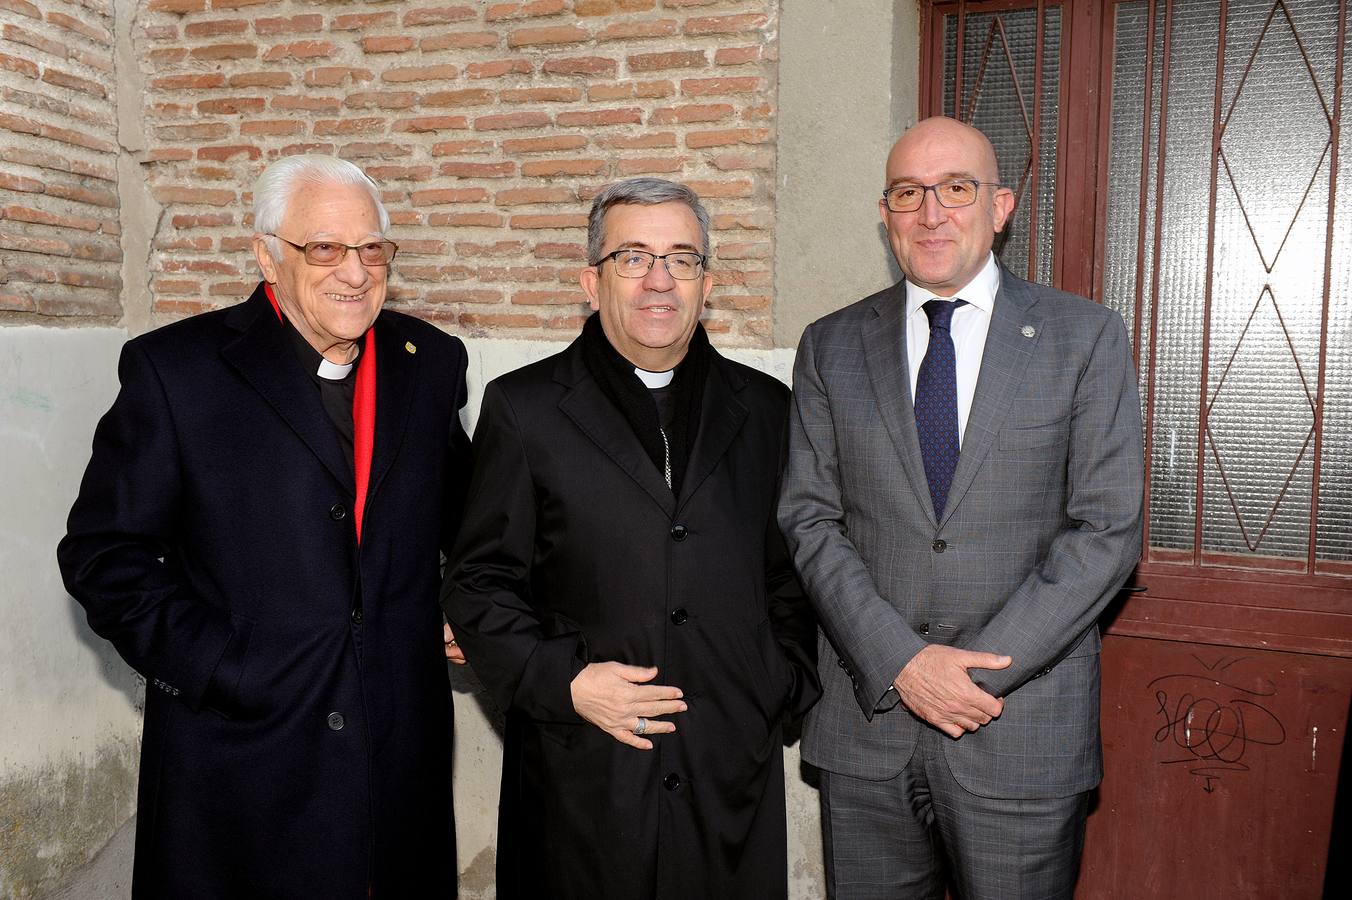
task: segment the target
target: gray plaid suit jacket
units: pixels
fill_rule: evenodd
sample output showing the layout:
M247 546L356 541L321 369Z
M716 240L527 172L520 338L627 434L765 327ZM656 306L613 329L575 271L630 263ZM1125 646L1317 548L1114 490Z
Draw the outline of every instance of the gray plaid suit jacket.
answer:
M794 367L790 457L781 492L779 520L823 626L818 658L825 693L806 721L802 757L824 770L871 780L894 778L908 762L923 723L898 704L890 683L915 653L931 642L1012 656L1006 670L970 670L975 680L1006 702L1002 716L976 732L943 743L952 773L966 789L980 796L1014 799L1053 798L1089 790L1103 777L1099 731L1099 636L1095 620L1137 563L1141 546L1143 466L1139 400L1127 333L1119 314L1091 301L1021 280L1003 269L978 381L944 517L936 522L919 451L906 358L904 281L825 317L806 329Z

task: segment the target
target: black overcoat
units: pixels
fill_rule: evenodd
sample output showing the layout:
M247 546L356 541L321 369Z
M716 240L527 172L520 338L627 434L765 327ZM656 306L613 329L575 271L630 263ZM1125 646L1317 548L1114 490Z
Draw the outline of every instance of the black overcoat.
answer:
M625 419L586 369L579 341L560 354L501 377L488 386L475 436L475 475L443 602L471 665L507 714L498 845L498 893L502 898L771 898L788 892L781 724L816 699L815 628L773 517L785 436L788 389L770 377L712 353L699 428L679 499L674 497ZM655 736L651 752L625 746L575 714L569 682L587 661L610 661L659 667L656 683L682 687L689 709L674 717L676 733Z
M244 304L180 321L127 342L120 360L121 392L95 432L93 454L57 554L68 591L85 607L90 624L147 680L133 891L137 898L366 898L399 897L454 897L456 872L450 777L452 714L437 601L440 549L452 538L468 473L468 444L456 413L465 400L466 352L459 341L411 317L385 310L376 321L377 399L373 459L360 548L354 535L354 473L318 394L260 286Z

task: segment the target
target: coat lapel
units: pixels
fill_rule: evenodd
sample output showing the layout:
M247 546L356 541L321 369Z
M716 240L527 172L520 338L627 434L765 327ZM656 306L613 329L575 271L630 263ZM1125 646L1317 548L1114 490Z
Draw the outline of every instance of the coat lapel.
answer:
M684 506L696 490L715 468L747 418L748 409L734 394L744 383L740 376L728 366L721 355L709 347L712 357L702 399L701 414L695 445L688 462L678 509Z
M397 456L405 434L415 391L419 361L416 345L409 343L392 316L382 316L374 323L377 361L377 378L376 425L371 469L367 495L368 506Z
M879 409L879 414L899 453L903 469L920 504L933 525L935 520L917 434L911 393L905 331L906 295L904 280L882 294L873 309L875 318L866 320L861 326L866 365Z
M350 496L356 495L351 463L346 460L337 434L323 409L318 393L297 361L280 322L276 317L260 285L248 301L234 308L226 321L241 333L222 347L223 357L267 402L315 455Z
M555 380L571 388L559 402L559 409L608 457L643 489L669 516L675 513L675 501L662 475L658 472L624 417L605 394L586 368L579 338L562 354L555 368Z
M1027 283L1002 268L1000 289L997 294L972 405L964 432L961 450L948 497L944 519L949 518L974 480L1007 413L1011 400L1042 333L1042 318L1035 308L1037 298ZM1024 335L1025 326L1033 329L1032 338Z

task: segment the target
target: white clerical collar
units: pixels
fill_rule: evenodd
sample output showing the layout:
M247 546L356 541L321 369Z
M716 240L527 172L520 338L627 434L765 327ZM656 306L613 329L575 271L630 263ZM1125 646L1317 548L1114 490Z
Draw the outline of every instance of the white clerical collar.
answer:
M932 299L950 300L960 298L988 315L992 313L996 295L1000 285L1000 271L993 253L990 253L985 266L971 281L950 297L942 297L909 281L906 282L907 294L906 310L908 317L920 310L924 303Z
M669 385L673 379L674 375L674 369L662 372L654 372L635 367L634 371L636 375L645 385L648 389L657 389L665 387Z
M356 360L347 364L336 364L321 356L316 375L321 378L332 381L340 381L346 378L356 364Z

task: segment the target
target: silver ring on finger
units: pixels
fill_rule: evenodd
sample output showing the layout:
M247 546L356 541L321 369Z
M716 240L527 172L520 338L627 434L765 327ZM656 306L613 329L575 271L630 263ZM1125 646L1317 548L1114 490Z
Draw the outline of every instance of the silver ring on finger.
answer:
M633 731L634 735L644 735L647 730L649 722L646 718L640 717L639 716L637 725Z

